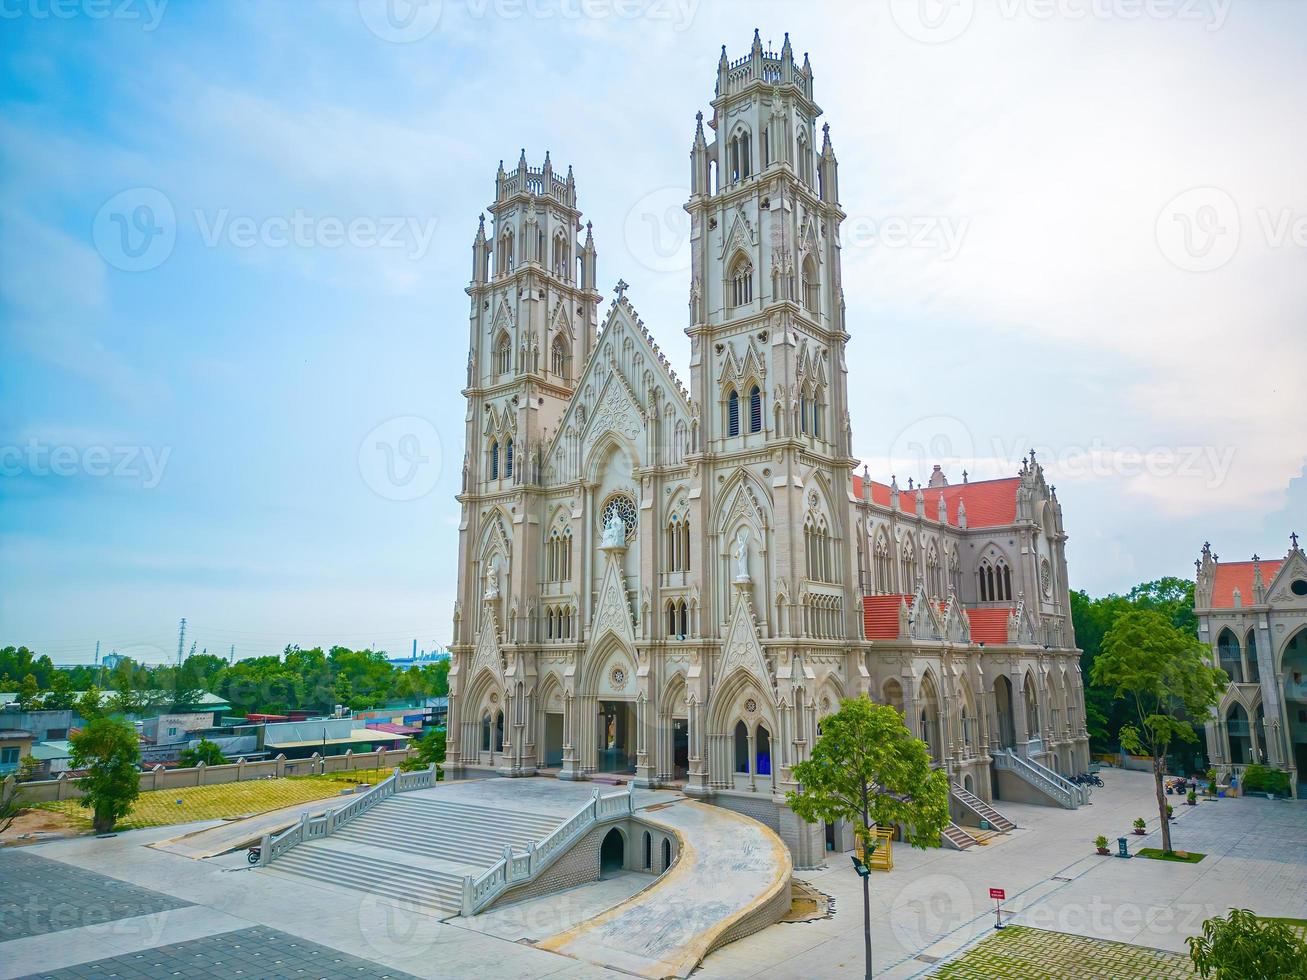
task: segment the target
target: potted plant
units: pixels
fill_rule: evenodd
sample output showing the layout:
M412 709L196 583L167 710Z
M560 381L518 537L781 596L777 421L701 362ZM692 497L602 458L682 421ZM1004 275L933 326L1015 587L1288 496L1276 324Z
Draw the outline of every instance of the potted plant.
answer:
M1206 792L1208 796L1215 798L1217 794L1216 772L1214 768L1209 768L1205 774L1208 782Z
M1110 852L1108 846L1108 838L1105 836L1100 834L1094 841L1098 855L1108 855Z
M1133 824L1134 830L1134 834L1139 835L1144 835L1146 832L1145 828L1146 822L1144 818L1140 817L1134 820Z
M1166 811L1168 820L1174 817L1174 812L1173 807L1169 802L1166 806Z
M1193 806L1197 805L1197 795L1195 790L1191 788L1188 792L1186 801L1188 805Z

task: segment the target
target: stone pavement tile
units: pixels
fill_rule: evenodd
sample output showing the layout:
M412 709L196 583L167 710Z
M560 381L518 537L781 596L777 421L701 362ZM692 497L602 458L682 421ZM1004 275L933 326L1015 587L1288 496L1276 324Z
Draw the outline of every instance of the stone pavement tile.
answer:
M223 980L246 977L251 980L300 980L307 978L358 978L362 980L404 980L412 975L379 966L359 957L318 945L265 926L249 928L108 958L75 967L31 974L27 980L71 980L83 977L133 977L146 979L185 976Z
M74 967L88 962L249 927L250 921L197 905L61 931L56 937L45 935L24 937L0 945L0 980L5 980L35 972Z
M12 848L5 848L0 851L0 943L22 938L101 924L189 906L191 902L141 888L120 880Z

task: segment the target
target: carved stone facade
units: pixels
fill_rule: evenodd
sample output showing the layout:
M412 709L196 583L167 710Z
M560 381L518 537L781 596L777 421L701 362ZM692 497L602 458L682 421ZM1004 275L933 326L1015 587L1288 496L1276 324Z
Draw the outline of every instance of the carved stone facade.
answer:
M783 805L793 766L809 754L823 716L858 694L894 703L958 783L990 799L989 748L1004 745L1063 771L1082 771L1088 763L1082 692L1070 622L1060 505L1032 454L1014 479L948 485L943 473L909 492L853 475L840 237L837 165L827 126L818 131L810 64L796 65L789 45L765 53L756 35L749 55L720 64L708 135L700 114L691 151L691 357L688 388L678 379L627 297L625 282L599 324L593 235L579 220L574 180L555 177L549 165L498 172L490 233L483 220L474 243L465 455L449 716L448 769L452 777L483 769L514 776L548 769L569 780L623 772L642 785L670 785L766 819L788 842L800 867L821 863L825 842Z
M1290 549L1283 559L1265 560L1257 556L1246 562L1221 562L1206 543L1198 560L1195 600L1201 640L1210 646L1212 663L1228 673L1230 682L1206 730L1208 755L1222 780L1258 762L1288 772L1295 796L1307 795L1301 776L1307 765L1307 560L1295 534L1290 537Z

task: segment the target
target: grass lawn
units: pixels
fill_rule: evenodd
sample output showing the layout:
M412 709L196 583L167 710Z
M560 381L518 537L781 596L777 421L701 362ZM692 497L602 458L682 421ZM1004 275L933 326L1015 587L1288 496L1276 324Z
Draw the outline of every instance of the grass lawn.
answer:
M1188 956L1139 946L1017 926L1010 926L981 942L959 958L943 965L931 976L956 980L1121 980L1128 978L1149 978L1153 980L1187 980L1195 975Z
M363 782L374 784L389 776L391 770L356 770L358 771L258 780L209 786L142 792L129 814L118 823L115 830L130 830L212 819L232 818L334 797L343 789L352 788ZM91 813L74 799L59 802L40 804L38 808L64 813L79 826L89 830L91 826Z
M1136 852L1137 856L1153 859L1181 863L1198 863L1206 856L1204 853L1188 851L1175 851L1169 854L1158 848L1142 848Z

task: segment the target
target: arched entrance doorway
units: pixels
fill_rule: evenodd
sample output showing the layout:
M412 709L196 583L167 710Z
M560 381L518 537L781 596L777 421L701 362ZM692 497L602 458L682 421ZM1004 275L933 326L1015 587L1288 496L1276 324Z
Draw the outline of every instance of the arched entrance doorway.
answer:
M1001 675L995 680L994 689L998 729L998 740L1001 748L1015 748L1016 741L1012 701L1012 685L1007 675Z
M621 831L613 827L602 840L600 855L600 872L602 876L621 871L625 866L625 840Z
M634 704L626 701L606 701L600 701L598 723L598 771L606 773L634 774L637 754L636 745L636 729Z

